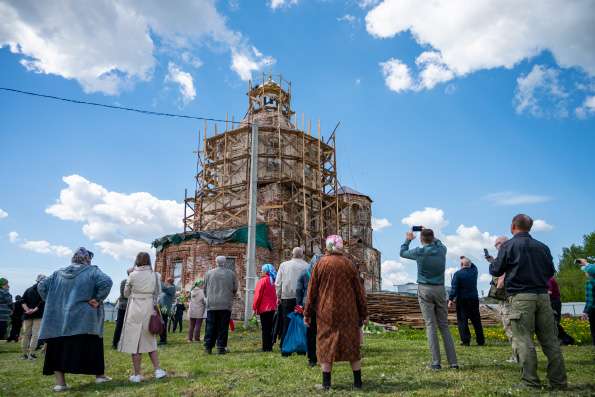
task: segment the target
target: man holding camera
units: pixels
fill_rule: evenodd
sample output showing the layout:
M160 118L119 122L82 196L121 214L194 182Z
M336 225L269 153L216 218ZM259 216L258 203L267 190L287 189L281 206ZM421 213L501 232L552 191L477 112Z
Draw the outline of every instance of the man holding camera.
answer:
M441 333L448 361L451 368L459 369L454 343L448 325L448 311L444 279L447 248L439 240L435 238L432 230L418 226L406 233L406 239L400 250L400 257L415 260L417 264L418 299L425 324L428 342L432 357L432 362L429 368L433 370L441 369L440 351L437 330ZM409 248L411 241L415 239L414 231L420 231L420 239L422 246L413 249Z
M497 277L506 274L505 284L507 299L511 306L509 317L512 326L513 342L516 347L522 371L523 386L540 387L541 383L537 374L537 357L533 337L535 333L548 360L547 375L552 389L564 389L568 386L564 361L557 336L554 317L548 293L548 282L555 272L553 261L549 248L544 244L532 238L529 233L534 221L526 214L518 214L512 220L511 231L514 237L502 245L495 260L490 265L490 274Z

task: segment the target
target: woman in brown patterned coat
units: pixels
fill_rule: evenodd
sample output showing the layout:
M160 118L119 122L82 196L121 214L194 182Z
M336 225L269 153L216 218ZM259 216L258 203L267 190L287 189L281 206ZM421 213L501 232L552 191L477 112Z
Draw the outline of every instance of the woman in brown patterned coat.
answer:
M311 318L315 313L317 324L317 357L322 369L323 381L322 387L329 390L331 383L331 374L333 362L340 361L350 361L353 372L355 388L361 388L360 328L367 319L367 307L365 293L356 269L350 260L342 254L343 242L340 236L329 236L326 241L327 255L321 258L313 269L309 285L304 320L308 326Z

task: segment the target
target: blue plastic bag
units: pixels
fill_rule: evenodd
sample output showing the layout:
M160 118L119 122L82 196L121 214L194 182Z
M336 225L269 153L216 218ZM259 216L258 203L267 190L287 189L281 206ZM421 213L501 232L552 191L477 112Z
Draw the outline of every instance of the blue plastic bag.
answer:
M306 327L304 323L303 316L297 313L293 312L287 315L287 321L289 321L289 325L284 339L283 340L282 353L290 354L293 353L307 353L307 348Z

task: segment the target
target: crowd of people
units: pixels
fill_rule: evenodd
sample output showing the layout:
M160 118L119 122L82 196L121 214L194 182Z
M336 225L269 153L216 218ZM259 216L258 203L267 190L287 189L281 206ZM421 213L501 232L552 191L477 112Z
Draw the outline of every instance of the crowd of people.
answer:
M272 352L277 339L283 358L295 352L306 355L310 367L320 365L322 372L321 389L330 390L333 363L343 361L349 362L353 372L353 388L362 388L362 362L363 326L367 323L368 313L363 279L345 251L341 236L332 235L326 238L326 254L317 253L307 263L302 247L293 248L291 259L276 267L269 263L262 265L260 278L256 284L252 310L260 318L263 352ZM96 266L92 265L93 253L80 247L72 258L71 264L47 277L38 275L35 283L13 302L7 279L0 278L0 339L15 342L22 341L22 359L35 360L41 344L45 355L42 374L55 376L54 392L68 390L65 374L94 374L96 383L112 381L105 373L104 344L104 302L112 287L112 280ZM168 376L160 364L157 346L167 344L167 332L182 332L184 312L189 313L187 343L203 342L205 354L226 354L234 300L239 289L235 272L226 267L226 256L216 256L214 267L193 283L189 291L178 291L173 279L154 272L149 254L141 251L120 286L112 348L131 356L132 370L129 380L135 384L143 381L141 366L142 353L148 353L157 380ZM559 287L554 277L555 269L549 247L530 236L533 219L521 213L512 219L511 238L499 237L495 240L496 257L484 252L493 279L489 296L499 301L498 310L512 349L510 361L519 364L523 387L541 387L541 382L537 375L537 359L534 334L548 360L547 373L550 387L563 390L568 385L561 345L574 342L560 324L561 308ZM420 246L410 247L417 234L408 231L400 252L401 257L413 260L417 265L418 300L425 324L430 355L429 370L442 370L439 333L442 339L448 367L453 370L460 369L455 344L448 325L448 309L455 306L461 346L469 346L471 342L470 321L474 329L477 346L485 345L477 287L478 269L469 257L460 256L460 269L452 276L450 293L445 290L446 247L429 228L419 227ZM587 275L584 318L589 320L594 345L595 341L595 266L580 258L579 263ZM295 348L295 334L302 328L302 347ZM200 336L205 322L204 341Z

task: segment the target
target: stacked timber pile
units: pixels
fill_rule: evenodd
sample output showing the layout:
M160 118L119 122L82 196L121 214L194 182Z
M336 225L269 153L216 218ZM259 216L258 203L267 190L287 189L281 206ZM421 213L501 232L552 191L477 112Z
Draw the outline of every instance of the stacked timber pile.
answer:
M369 320L373 322L388 325L403 325L410 326L414 328L424 328L424 323L417 297L389 292L372 292L367 294ZM498 315L491 309L484 305L480 305L480 310L483 326L495 325L499 325L500 321ZM454 307L449 310L448 320L451 325L456 325L456 312Z

